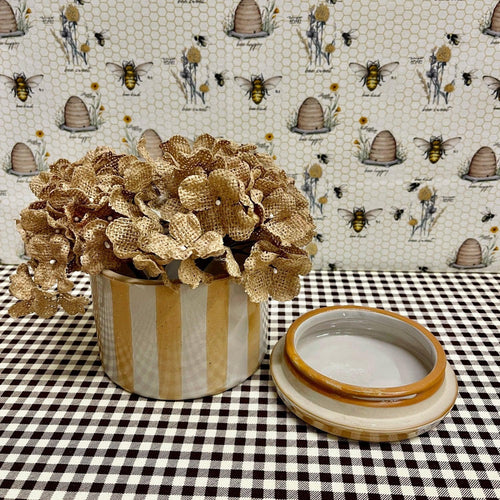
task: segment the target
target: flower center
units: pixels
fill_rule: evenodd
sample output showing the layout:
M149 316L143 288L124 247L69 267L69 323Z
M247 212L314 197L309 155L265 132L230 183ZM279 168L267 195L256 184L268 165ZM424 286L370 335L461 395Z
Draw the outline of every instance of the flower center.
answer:
M48 262L52 265L56 264L57 261L54 259L52 259Z
M180 248L183 252L184 251L188 249L187 248L185 245L181 245Z
M110 214L107 218L108 221L112 221L113 219L113 218Z
M278 273L278 271L276 267L272 266L270 266L272 270L273 273L276 274Z
M105 243L104 241L104 246L106 249L110 249L111 248L111 244L107 241Z
M75 216L73 220L75 221L73 222L80 222L80 218L76 216Z
M221 205L221 201L220 198L217 198L217 200L215 202L216 205L219 206Z

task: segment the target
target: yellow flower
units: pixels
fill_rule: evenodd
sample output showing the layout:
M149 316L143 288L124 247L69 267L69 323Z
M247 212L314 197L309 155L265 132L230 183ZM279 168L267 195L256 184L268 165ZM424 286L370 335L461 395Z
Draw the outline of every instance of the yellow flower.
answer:
M411 226L416 226L418 222L417 219L416 219L412 217L409 221L408 224Z
M333 92L336 92L337 91L339 87L338 83L332 83L330 86L330 90Z
M319 179L322 175L322 169L320 165L316 163L317 164L313 164L309 169L309 172L308 172L311 178Z
M68 21L76 23L80 20L80 16L79 12L76 6L72 5L68 5L65 10L65 14L64 14Z
M360 116L359 123L362 125L367 125L365 124L369 121L368 120L366 117L362 116L361 118Z
M274 139L274 135L272 133L268 133L265 135L265 139L268 141L272 141Z
M273 155L272 158L274 160L278 159L277 158L276 155Z
M496 234L499 230L500 229L496 226L494 226L490 228L490 232L493 234Z
M328 200L327 196L321 196L320 198L319 196L318 202L321 204L326 204Z
M128 115L126 115L123 117L123 121L127 124L131 123L132 122L132 118Z
M335 111L337 112L335 113L339 113L341 111L341 107L337 107Z
M26 11L26 15L27 13L28 15L32 13L31 9L29 7Z
M274 10L274 14L278 14L280 11L278 10L280 9L276 7Z
M451 58L451 49L446 45L442 45L437 51L436 56L436 60L439 62L448 62Z
M189 63L196 64L200 63L201 59L201 54L199 50L195 47L191 47L188 51L186 56Z
M314 14L315 19L319 22L323 22L324 23L329 19L330 13L327 5L323 4L322 4L317 7L317 8Z
M430 188L427 186L425 186L419 190L418 195L418 199L423 202L424 201L428 201L430 200L432 196L432 192Z
M359 145L360 144L359 140L355 139L357 140L355 140L352 142L356 145Z
M123 138L121 139L123 143L127 143L128 142L126 138Z
M444 86L444 91L448 93L450 93L454 91L455 90L455 86L451 83L449 83Z
M206 84L201 84L199 88L200 92L205 93L209 91L209 86Z
M49 157L50 155L49 151L48 153L47 151L45 154L45 157Z
M45 134L44 133L42 130L37 130L35 134L38 138L43 138Z
M105 108L102 104L99 108L99 111L104 111L105 109Z
M499 250L499 247L498 246L494 246L496 247L492 250L495 252Z
M92 90L97 91L99 88L99 84L96 82L91 83L91 86L90 86Z
M85 43L80 46L80 48L81 52L86 53L88 53L90 50L90 46L87 44Z
M334 44L330 43L325 46L325 52L328 54L330 54L334 52L335 51L335 47Z

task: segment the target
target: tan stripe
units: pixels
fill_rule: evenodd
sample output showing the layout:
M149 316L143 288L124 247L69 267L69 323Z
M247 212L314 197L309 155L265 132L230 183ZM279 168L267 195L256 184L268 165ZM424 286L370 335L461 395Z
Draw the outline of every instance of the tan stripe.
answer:
M164 286L156 286L156 326L158 357L159 387L159 397L162 399L182 399L182 365L181 361L182 347L182 332L181 309L180 291L177 289L171 289Z
M253 373L257 368L259 364L260 350L260 304L251 302L250 298L247 298L248 329L248 357L247 359L248 373Z
M208 285L206 323L206 339L207 361L207 394L223 391L226 387L227 365L228 329L229 301L229 280L228 279L217 280Z
M117 383L124 388L130 391L134 391L133 376L133 355L130 308L129 293L129 285L111 279L111 287L113 307L113 325L115 349L117 372Z

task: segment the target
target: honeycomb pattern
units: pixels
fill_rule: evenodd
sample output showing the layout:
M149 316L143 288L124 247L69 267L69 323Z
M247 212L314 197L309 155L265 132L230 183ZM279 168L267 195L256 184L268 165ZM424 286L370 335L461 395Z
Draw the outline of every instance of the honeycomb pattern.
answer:
M0 257L3 262L18 262L24 250L13 224L20 210L33 198L28 187L29 178L8 173L10 153L15 143L24 141L37 155L39 167L63 156L75 161L89 149L104 144L129 152L144 129L153 128L164 140L177 133L192 137L206 132L244 142L253 142L272 154L310 198L319 233L313 258L315 268L432 270L449 271L462 242L470 237L479 240L487 266L473 269L499 272L497 228L500 224L500 180L470 182L459 177L480 146L490 146L500 157L500 103L482 78L486 75L500 79L499 61L500 39L481 33L496 5L495 0L471 1L424 0L418 4L409 0L378 2L365 0L328 2L329 16L321 31L322 50L333 44L328 63L324 56L320 65L308 62L309 9L316 10L320 3L255 0L261 8L277 9L274 19L277 25L268 37L240 39L226 35L224 24L234 13L239 0L180 0L165 2L146 0L103 2L68 2L60 6L49 0L7 0L31 25L23 37L0 37L3 76L11 77L16 73L45 76L24 103L5 85L0 86L1 161L0 216L4 234ZM325 109L337 99L336 125L327 133L303 135L290 131L290 124L306 97L316 97ZM88 107L94 102L101 117L97 131L72 133L59 128L64 104L72 94L81 97ZM363 151L362 137L368 149L376 134L387 129L395 136L403 162L389 167L365 165L356 156ZM182 53L194 45L202 56L196 71L196 90L206 83L205 101L189 102L181 91ZM429 83L430 56L445 45L452 53L442 70L441 92L448 83L454 88L436 104L428 101L424 83ZM87 44L87 64L69 62L63 50L61 14L71 4L80 13L73 34L77 51ZM283 76L278 85L257 106L235 79L262 75L266 79ZM368 61L399 64L371 92L349 64L368 65ZM136 64L154 63L130 92L106 64L132 60ZM458 136L462 139L434 164L414 142L416 137L429 141L432 136L442 136L442 142ZM367 216L372 209L383 209L356 233L345 212L363 207ZM303 176L315 162L322 166L321 177L313 179ZM434 203L419 200L419 193L426 186L435 194ZM195 35L206 36L207 46L197 45ZM222 74L226 84L219 86L213 74ZM346 45L342 33L352 35L351 45ZM94 33L103 33L104 43L101 47ZM466 85L462 73L471 73L470 85ZM328 163L321 163L318 155L328 155ZM457 46L446 35L457 34Z

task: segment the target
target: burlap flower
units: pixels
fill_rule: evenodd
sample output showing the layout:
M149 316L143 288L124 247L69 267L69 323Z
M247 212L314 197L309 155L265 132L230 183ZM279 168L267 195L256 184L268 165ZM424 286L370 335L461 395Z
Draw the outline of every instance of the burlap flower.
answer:
M106 230L109 223L100 219L95 219L87 224L85 228L84 235L85 242L84 249L81 259L82 270L91 275L96 275L106 269L116 269L121 265L122 261L117 257L113 251L112 243L106 235Z
M306 275L311 270L311 263L306 252L295 248L292 252L286 252L267 241L259 241L253 247L249 257L245 260L245 272L244 276L245 290L253 302L262 302L270 296L274 299L280 301L290 300L296 296L300 289L300 282L299 275Z
M68 292L73 288L73 284L66 277L66 267L70 250L70 242L63 236L58 233L53 235L35 235L26 245L26 250L29 255L36 263L34 270L34 283L41 286L46 291L56 284L60 292Z
M248 215L244 208L244 204L251 205L251 200L245 193L244 187L234 174L228 171L220 170L215 170L207 176L191 176L186 178L179 187L179 198L184 207L192 211L196 212L204 231L213 230L224 236L227 235L236 241L242 241L248 239L252 233L259 219L253 214Z

